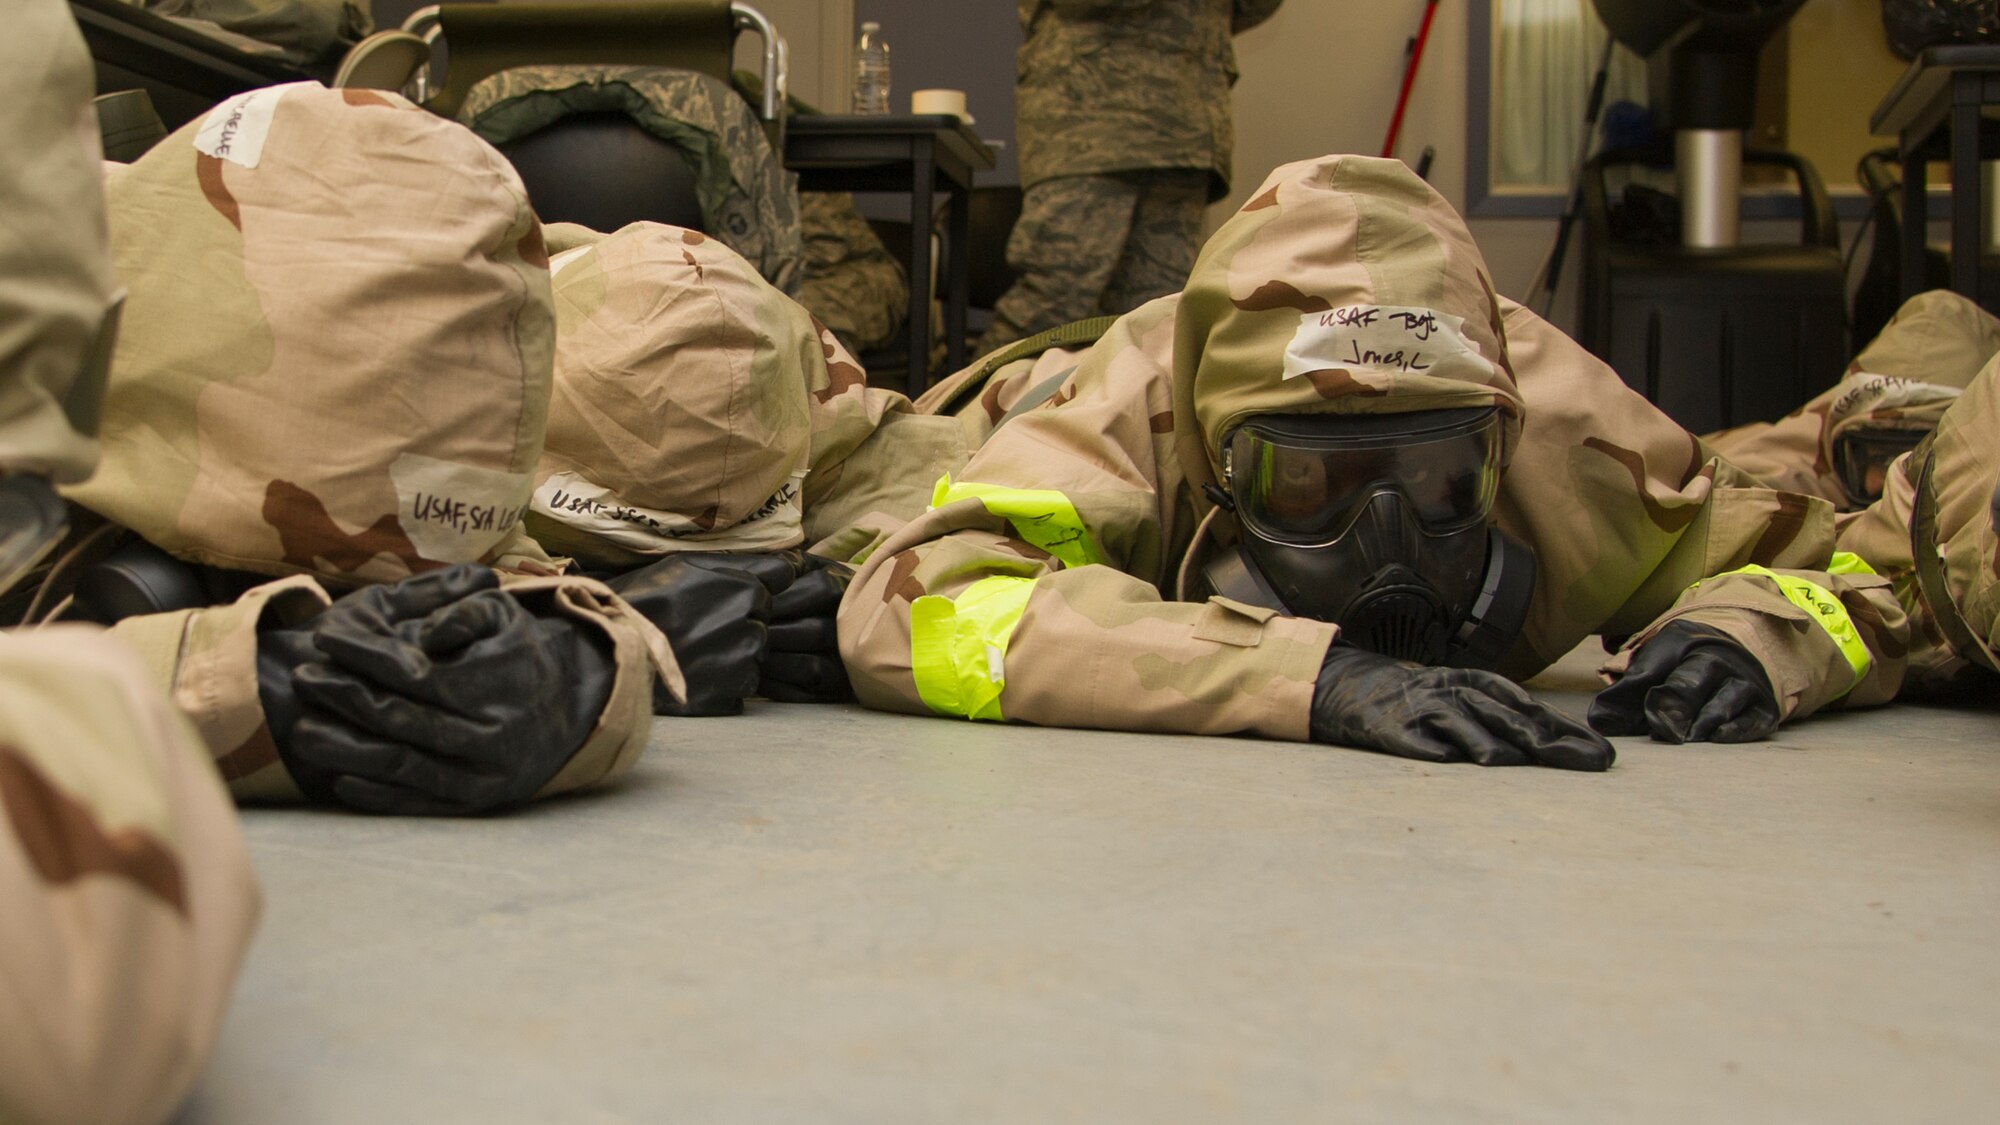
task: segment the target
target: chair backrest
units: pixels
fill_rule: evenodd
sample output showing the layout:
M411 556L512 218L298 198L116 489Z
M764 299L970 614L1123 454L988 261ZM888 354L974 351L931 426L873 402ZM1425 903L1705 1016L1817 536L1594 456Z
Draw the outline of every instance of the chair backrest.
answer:
M368 35L350 48L336 69L331 85L336 88L358 88L402 91L431 60L431 47L423 38L409 32L395 29L385 29Z
M404 24L402 29L431 41L441 37L448 53L443 85L427 96L424 105L443 116L454 117L469 91L479 80L512 67L542 65L651 65L695 71L731 80L736 36L743 30L757 30L763 42L762 88L757 110L780 153L785 89L785 44L767 18L750 6L728 0L660 0L648 3L601 3L443 4L418 10Z
M633 124L625 115L616 113L583 113L566 117L500 148L519 173L538 216L545 222L574 222L598 231L612 232L634 221L659 222L699 231L706 230L692 167L680 149Z

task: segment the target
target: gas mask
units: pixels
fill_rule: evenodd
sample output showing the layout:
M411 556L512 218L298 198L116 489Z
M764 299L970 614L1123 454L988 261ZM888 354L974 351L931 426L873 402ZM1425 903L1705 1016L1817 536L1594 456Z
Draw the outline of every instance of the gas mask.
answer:
M1926 429L1886 428L1855 426L1843 429L1833 441L1833 461L1839 481L1851 507L1858 509L1878 500L1884 491L1890 466L1897 457L1914 449L1930 432Z
M1376 415L1265 415L1248 419L1226 439L1223 455L1226 503L1239 517L1239 545L1205 568L1209 585L1223 596L1341 625L1343 639L1361 648L1427 665L1492 668L1519 634L1532 591L1536 564L1531 549L1489 525L1500 473L1501 416L1491 407Z

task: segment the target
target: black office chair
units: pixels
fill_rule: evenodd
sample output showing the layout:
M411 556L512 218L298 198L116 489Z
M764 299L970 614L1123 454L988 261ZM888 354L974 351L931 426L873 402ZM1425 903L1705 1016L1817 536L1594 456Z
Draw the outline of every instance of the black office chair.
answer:
M756 9L728 0L668 0L659 3L535 4L444 4L414 12L400 30L444 54L444 80L433 88L428 67L417 72L410 92L422 105L443 116L456 116L479 81L513 68L529 66L646 66L693 72L731 83L736 39L744 31L757 31L763 46L759 94L746 96L772 145L772 161L780 159L785 115L785 42ZM527 135L498 144L519 172L540 217L549 222L568 221L609 232L634 221L653 221L709 232L697 190L700 173L686 151L609 105L571 113Z
M708 227L700 206L695 173L686 155L671 143L635 126L629 117L617 112L575 114L500 148L519 173L538 214L544 221L577 223L597 231L612 231L635 221L659 222L704 232Z

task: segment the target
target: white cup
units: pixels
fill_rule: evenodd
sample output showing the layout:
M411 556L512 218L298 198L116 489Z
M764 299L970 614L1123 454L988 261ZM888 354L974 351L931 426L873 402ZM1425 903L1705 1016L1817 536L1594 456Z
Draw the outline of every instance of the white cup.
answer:
M966 112L966 96L964 90L933 88L913 91L911 95L911 113L918 115L955 115L968 125L974 123L974 119Z

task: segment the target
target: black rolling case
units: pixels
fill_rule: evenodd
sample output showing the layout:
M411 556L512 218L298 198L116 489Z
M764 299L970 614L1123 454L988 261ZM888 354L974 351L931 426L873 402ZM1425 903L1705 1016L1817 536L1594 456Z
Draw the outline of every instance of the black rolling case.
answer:
M1763 244L1717 249L1684 248L1672 227L1634 236L1628 223L1616 224L1604 181L1607 169L1653 163L1659 154L1612 150L1594 157L1583 167L1584 279L1580 341L1671 417L1696 434L1779 418L1839 379L1848 358L1845 287L1836 218L1822 183L1809 163L1787 152L1745 151L1744 167L1763 165L1786 168L1797 180L1802 210L1801 235L1797 244Z

